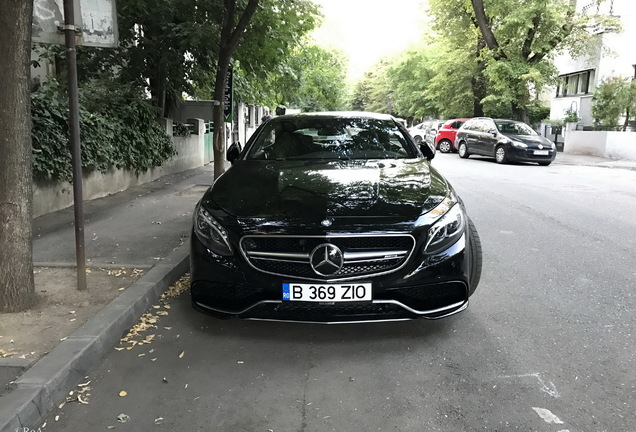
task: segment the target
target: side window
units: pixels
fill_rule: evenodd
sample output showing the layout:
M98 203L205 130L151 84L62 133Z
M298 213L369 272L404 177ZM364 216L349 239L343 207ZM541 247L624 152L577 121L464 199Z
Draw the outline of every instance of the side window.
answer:
M473 130L476 131L483 132L485 128L484 127L484 121L482 120L477 120L474 125Z
M471 131L474 130L474 121L469 121L465 123L465 125L464 129L467 130Z
M451 127L453 129L458 129L466 122L462 121L455 121Z

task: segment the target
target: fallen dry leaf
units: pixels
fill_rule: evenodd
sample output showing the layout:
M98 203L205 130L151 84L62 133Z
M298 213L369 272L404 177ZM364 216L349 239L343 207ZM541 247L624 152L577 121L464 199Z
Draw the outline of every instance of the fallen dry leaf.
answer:
M183 357L185 353L185 351L182 351L179 355L178 357L180 358L184 358Z
M125 423L129 421L130 419L131 418L127 415L123 413L117 416L117 421L121 423Z
M122 390L122 391L119 392L119 396L122 397L123 397L127 396L127 392Z

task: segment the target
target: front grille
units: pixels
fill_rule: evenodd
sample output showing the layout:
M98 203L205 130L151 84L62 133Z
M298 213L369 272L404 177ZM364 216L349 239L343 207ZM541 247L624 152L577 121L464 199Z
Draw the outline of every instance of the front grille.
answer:
M299 236L253 235L243 237L240 244L242 252L248 262L256 269L266 273L295 278L319 280L342 280L373 276L393 272L402 267L412 253L415 241L411 235L388 235L364 236L359 235L343 236ZM335 246L342 252L343 260L341 268L337 271L328 275L321 275L315 271L311 264L311 254L321 244L330 244Z

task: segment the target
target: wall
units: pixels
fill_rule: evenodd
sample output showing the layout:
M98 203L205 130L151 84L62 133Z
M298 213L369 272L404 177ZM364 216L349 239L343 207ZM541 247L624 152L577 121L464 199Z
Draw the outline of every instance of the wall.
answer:
M142 173L138 173L129 170L112 168L104 174L98 171L83 175L83 192L84 200L91 200L122 191L134 186L150 182L162 176L202 166L204 165L203 142L203 134L205 130L203 119L190 119L191 124L195 120L195 133L187 137L173 137L173 141L177 154L167 161L162 166L154 168ZM33 218L41 215L62 209L73 205L73 192L72 185L68 182L55 181L43 183L38 182L34 183L33 200ZM172 130L172 120L167 119L166 124L167 130Z
M636 132L618 132L596 131L577 131L567 130L565 137L564 152L572 154L589 155L615 159L630 160L636 161Z

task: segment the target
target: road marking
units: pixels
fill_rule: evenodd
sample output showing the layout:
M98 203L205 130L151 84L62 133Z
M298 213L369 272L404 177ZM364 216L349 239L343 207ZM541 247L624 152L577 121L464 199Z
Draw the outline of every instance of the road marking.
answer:
M546 423L553 424L551 423L558 424L563 424L564 422L562 421L550 411L546 409L542 408L532 407L532 408Z
M501 376L498 378L522 378L531 377L536 378L541 386L541 391L545 392L551 396L556 398L560 398L560 394L556 388L553 382L544 380L539 373L532 373L530 374L525 374L506 376Z

